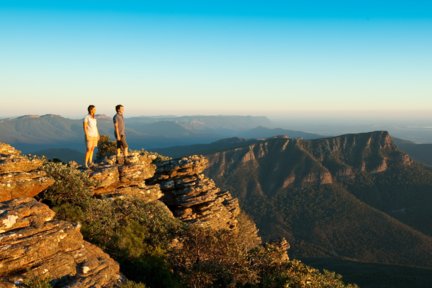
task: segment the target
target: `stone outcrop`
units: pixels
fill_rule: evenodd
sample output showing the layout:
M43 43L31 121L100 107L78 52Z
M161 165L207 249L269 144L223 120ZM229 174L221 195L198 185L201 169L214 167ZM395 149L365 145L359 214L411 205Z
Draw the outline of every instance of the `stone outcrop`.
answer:
M19 198L0 203L0 274L3 282L18 283L24 279L31 279L35 278L52 280L53 284L71 287L101 287L110 286L119 281L119 265L100 249L93 245L84 241L78 227L64 221L53 220L55 213L45 205L38 202L33 198Z
M54 219L55 212L29 196L34 196L48 188L54 181L42 170L43 160L22 155L10 145L0 144L0 235L0 287L13 287L29 278L48 279L57 287L110 287L120 283L119 265L99 248L83 240L79 226ZM200 155L171 160L161 160L157 155L144 151L130 153L127 164L116 164L114 156L86 171L93 182L92 190L95 197L119 197L130 196L148 202L155 201L159 199L167 205L177 218L187 223L216 230L225 229L237 232L239 228L238 222L240 211L238 201L227 191L222 190L215 185L214 181L204 176L203 171L208 167L208 160Z
M159 185L146 185L145 181L153 176L156 170L156 166L152 162L156 159L157 155L147 152L142 151L130 153L128 158L129 164L127 165L115 165L115 157L111 157L102 163L93 167L89 175L90 179L94 181L95 185L93 188L94 195L99 196L107 196L112 197L126 195L132 196L140 199L146 202L150 202L160 199L163 195Z
M110 287L115 285L120 281L119 265L99 248L83 240L79 227L64 221L53 220L56 213L43 204L28 196L34 196L50 187L55 182L42 170L43 160L22 155L19 151L6 144L0 143L0 287L15 287L27 279L47 279L58 287Z
M90 179L94 180L95 184L93 190L95 196L106 197L115 197L128 195L149 202L159 199L167 205L176 217L185 222L215 229L228 229L235 230L237 223L237 218L240 212L238 200L232 197L228 191L223 191L217 187L214 181L204 176L203 171L208 167L208 160L202 156L192 156L178 159L156 160L157 155L146 151L131 152L128 158L129 165L115 165L115 157L110 157L100 164L93 167L89 173Z
M215 229L226 229L235 230L237 227L237 218L240 212L239 204L237 199L232 197L228 191L223 191L217 187L214 181L204 176L203 171L208 167L208 161L205 157L195 155L178 159L156 162L157 168L154 177L146 181L154 185L159 184L164 194L162 200L173 212L175 216L185 222Z
M0 202L19 197L31 197L36 195L50 186L54 183L54 180L46 176L46 173L41 168L43 161L37 158L33 158L24 156L17 150L8 144L0 143Z

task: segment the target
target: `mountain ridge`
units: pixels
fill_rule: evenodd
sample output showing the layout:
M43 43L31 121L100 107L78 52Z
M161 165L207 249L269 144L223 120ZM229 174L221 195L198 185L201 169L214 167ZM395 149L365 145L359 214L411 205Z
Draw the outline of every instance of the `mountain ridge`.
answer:
M126 117L127 134L130 146L143 147L162 147L200 143L208 143L219 139L236 135L238 131L251 129L258 126L269 125L270 121L266 117L244 116L210 116L182 117ZM0 140L11 144L29 152L50 148L64 148L75 149L83 147L83 132L81 119L71 119L52 114L45 115L27 115L15 118L0 119ZM105 115L97 115L99 132L104 135L113 135L113 126L111 118Z
M412 208L403 215L391 212L405 203L411 203L420 207L432 199L431 195L426 188L414 190L414 187L424 187L406 176L408 184L407 189L397 189L397 185L389 185L386 181L400 174L415 173L418 169L427 175L428 184L432 189L432 175L428 169L416 163L405 153L399 151L387 131L375 131L370 133L350 134L313 140L273 138L223 151L206 154L210 162L210 167L207 172L220 186L229 189L239 200L241 205L255 220L265 239L284 235L293 245L293 254L297 257L311 257L318 256L347 257L356 260L408 265L421 262L422 254L430 255L432 248L430 240L432 230L429 225L424 225L432 215L419 208ZM410 249L404 246L407 239L418 244L419 251L401 258L399 254ZM423 201L405 201L411 195L411 191L416 191L412 199L419 198ZM358 247L353 244L350 237L359 239ZM431 263L427 260L421 264L429 267ZM387 239L392 239L392 245L386 245ZM313 247L326 250L321 252ZM377 223L381 223L382 227L378 227ZM394 193L389 195L391 188ZM365 254L360 250L369 251Z

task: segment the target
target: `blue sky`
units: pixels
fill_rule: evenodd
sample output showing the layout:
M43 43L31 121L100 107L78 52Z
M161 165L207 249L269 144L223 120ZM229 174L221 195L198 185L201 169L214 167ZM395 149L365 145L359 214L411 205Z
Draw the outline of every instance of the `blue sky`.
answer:
M339 112L370 116L371 111L396 117L402 113L409 115L429 115L432 107L432 6L429 1L200 1L78 1L18 1L0 0L0 97L9 109L2 109L1 116L54 113L72 117L83 115L88 104L96 105L100 113L111 114L116 103L124 103L128 115L193 114L243 114L276 115L315 113L328 114Z

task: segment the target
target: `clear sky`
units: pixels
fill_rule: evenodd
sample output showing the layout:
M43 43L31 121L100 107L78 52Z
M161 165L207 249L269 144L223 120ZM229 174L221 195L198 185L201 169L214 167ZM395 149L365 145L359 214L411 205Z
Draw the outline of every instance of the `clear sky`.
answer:
M110 1L104 0L40 1L0 0L0 94L2 106L0 117L51 113L74 117L84 114L89 103L96 105L99 113L112 114L114 105L124 103L128 115L193 114L246 114L277 115L311 113L331 114L340 111L362 115L373 111L395 115L399 113L428 115L432 110L432 1L345 0L341 1L288 0L282 1L205 0L189 1Z

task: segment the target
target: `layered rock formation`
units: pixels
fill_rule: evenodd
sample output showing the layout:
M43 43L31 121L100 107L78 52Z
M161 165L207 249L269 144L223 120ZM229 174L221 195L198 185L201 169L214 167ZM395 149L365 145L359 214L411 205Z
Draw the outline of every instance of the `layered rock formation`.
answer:
M153 163L157 156L151 153L142 151L130 153L128 160L131 164L127 165L115 165L115 157L111 157L104 162L94 167L89 175L90 179L94 180L95 185L93 189L95 196L107 196L112 197L124 195L127 195L138 198L146 202L150 202L160 199L163 195L159 185L146 185L145 181L153 176L156 170L156 166Z
M157 168L155 175L147 181L152 184L159 184L164 194L162 200L173 212L175 216L186 222L215 229L226 229L235 230L237 226L237 218L240 212L239 204L237 199L232 197L228 191L223 191L217 187L214 181L204 176L203 171L208 167L208 160L202 156L195 156L197 155L178 159L156 162Z
M28 196L33 196L41 192L54 183L41 169L43 161L26 157L10 146L5 144L0 144L1 161L0 166L0 177L2 185L0 191L2 202L0 202L0 287L13 287L30 278L47 279L57 286L62 287L110 287L118 283L120 277L118 264L100 249L93 245L84 241L78 227L64 221L53 220L55 213L45 205Z
M0 196L2 200L0 204L0 286L13 287L14 283L21 283L27 279L48 279L55 285L59 287L111 287L120 281L119 265L97 247L84 241L79 228L67 222L54 219L55 213L47 206L27 196L34 196L48 188L54 181L42 170L43 160L22 155L10 145L1 144L0 149L0 181L1 185ZM141 199L146 202L161 200L168 206L175 216L187 223L216 230L223 229L239 232L238 221L240 210L238 202L229 192L219 189L212 180L204 176L203 172L208 166L208 160L200 155L171 160L162 160L152 153L142 151L130 153L128 165L116 165L114 156L86 171L94 184L92 190L95 197L121 197L128 196ZM255 229L252 236L260 240Z
M31 279L35 278L48 279L58 286L79 287L100 287L111 286L119 280L119 265L100 249L93 245L84 241L78 227L64 221L53 220L55 213L45 205L38 202L32 198L18 198L0 203L0 258L0 273L3 277L2 281L13 283L19 283L24 279Z
M37 158L32 158L21 155L20 152L11 146L0 142L0 202L19 197L31 197L39 193L47 188L54 183L54 180L46 176L46 173L41 168L43 161Z
M96 182L93 191L96 196L113 197L129 195L149 202L161 199L170 209L176 217L185 222L215 229L226 229L235 230L237 225L237 218L240 212L238 200L232 197L228 191L223 191L217 187L214 181L204 176L203 171L208 167L208 160L202 156L193 156L170 160L156 160L157 155L144 151L139 152L132 152L128 158L130 165L115 165L115 157L107 158L104 163L94 167L89 174L90 178Z

